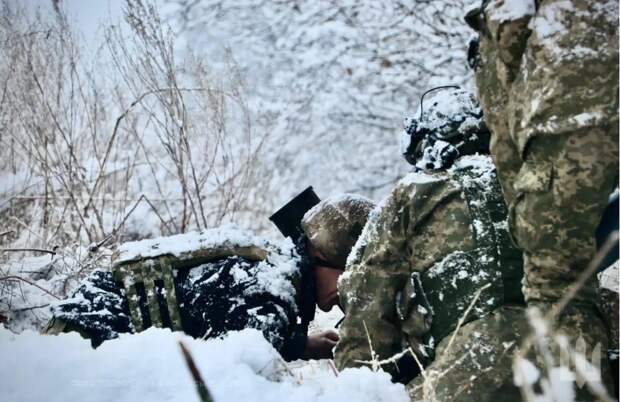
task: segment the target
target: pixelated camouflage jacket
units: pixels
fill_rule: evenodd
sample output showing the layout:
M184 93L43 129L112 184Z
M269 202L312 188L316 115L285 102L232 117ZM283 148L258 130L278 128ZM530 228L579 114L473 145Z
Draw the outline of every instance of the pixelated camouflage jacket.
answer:
M506 0L484 0L466 15L465 20L482 38L476 80L484 83L485 90L479 93L488 125L493 130L501 124L508 124L519 153L524 154L529 139L542 135L559 135L593 127L615 127L618 123L618 2L611 0L523 0L518 7L512 7ZM506 103L508 87L516 101Z
M409 347L423 363L430 361L433 355L433 346L453 330L478 291L485 288L464 322L476 319L507 303L524 303L519 284L523 275L521 254L514 248L508 236L506 224L506 210L491 159L487 156L466 156L459 159L449 170L425 173L419 172L408 174L373 212L347 262L347 267L338 284L340 300L346 314L340 330L341 339L335 350L335 361L338 368L358 366L373 359L383 360L406 354ZM409 381L394 362L387 362L382 366L398 380Z
M257 247L252 249L210 249L193 252L191 258L176 258L169 256L141 259L115 265L113 271L97 270L84 280L71 297L53 307L53 318L45 332L52 333L74 331L91 340L94 347L123 333L139 332L152 326L181 330L196 338L218 337L229 331L253 328L262 331L266 339L288 360L300 358L305 347L306 335L297 325L297 308L296 291L297 271L291 270L278 272L271 261L266 260L266 251ZM295 256L279 256L290 259L294 264ZM279 282L284 291L275 286L273 282Z

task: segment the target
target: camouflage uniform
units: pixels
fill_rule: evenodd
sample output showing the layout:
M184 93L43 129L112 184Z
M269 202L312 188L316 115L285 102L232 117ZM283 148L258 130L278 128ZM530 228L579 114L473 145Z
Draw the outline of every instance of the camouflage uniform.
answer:
M529 304L547 310L560 299L593 258L595 250L594 232L612 190L617 185L618 153L618 2L614 0L527 0L514 9L505 0L484 0L482 7L469 13L466 19L473 28L479 31L479 58L476 62L476 78L480 100L487 123L492 132L491 150L509 209L509 223L511 236L524 253L524 294ZM596 310L596 281L593 277L572 302L557 324L574 339L581 337L590 347L600 342L605 343L605 330Z
M519 293L521 259L509 242L505 228L505 209L490 157L462 157L450 171L410 174L400 182L380 208L373 213L349 259L346 270L339 282L340 299L346 314L340 330L341 340L336 347L335 363L340 368L360 365L360 361L371 361L370 343L378 359L387 359L411 347L422 363L433 362L425 371L438 373L454 364L449 376L437 376L434 388L440 391L439 400L465 400L463 396L487 382L494 383L494 388L510 387L511 380L509 356L525 322L520 307L505 306L522 300ZM459 332L451 350L445 351L446 343L452 336L458 320L472 301L477 290L489 284L489 288L485 289L464 322L470 322ZM470 348L487 352L470 359L466 347L469 343ZM393 364L387 363L383 367L404 381ZM418 380L411 385L412 397L420 397ZM477 394L472 400L492 400ZM491 372L480 370L480 366L492 368ZM499 322L510 322L510 326L502 327ZM512 342L506 350L501 344ZM477 381L471 381L470 376L478 376ZM408 370L400 365L397 370Z
M298 277L297 257L290 252L258 238L240 244L227 240L228 235L232 238L248 235L229 229L220 233L217 229L200 232L198 247L181 252L167 250L166 243L189 243L192 234L146 241L147 247L141 247L144 252L124 254L124 250L131 251L134 243L123 244L111 271L95 270L78 288L71 297L54 307L54 316L46 332L50 334L74 331L91 340L94 347L123 333L139 332L152 326L181 330L195 338L218 337L229 331L250 328L261 330L266 338L288 360L301 358L307 336L297 328L297 312L296 288ZM210 238L217 239L213 244L207 244Z
M506 227L506 209L491 158L483 155L460 155L464 150L473 151L476 147L460 147L465 143L459 135L465 127L474 127L469 137L474 138L473 144L484 144L483 124L478 113L460 116L446 116L438 110L436 114L449 122L441 127L430 121L432 129L420 142L412 137L412 144L421 143L420 147L410 145L411 158L420 169L402 179L388 197L371 215L347 262L347 267L338 284L340 300L346 314L340 330L341 339L335 350L335 363L340 368L355 366L376 360L399 381L408 382L415 373L411 366L411 350L421 364L429 364L425 369L426 384L421 376L407 385L413 400L425 398L443 401L489 401L520 400L519 392L512 384L511 359L519 338L527 327L520 288L522 273L522 256L511 244ZM456 110L450 102L471 98L457 90L452 98L443 98L450 110ZM461 317L465 326L454 332ZM434 107L441 109L439 102L432 102L431 115ZM450 144L437 139L450 137ZM416 129L424 131L417 122ZM470 304L473 309L465 315ZM473 302L479 291L479 299Z
M359 237L371 211L376 206L372 201L362 196L350 194L342 194L342 195L324 200L309 210L302 218L301 226L311 245L325 257L326 261L330 266L340 269L344 269L348 255Z

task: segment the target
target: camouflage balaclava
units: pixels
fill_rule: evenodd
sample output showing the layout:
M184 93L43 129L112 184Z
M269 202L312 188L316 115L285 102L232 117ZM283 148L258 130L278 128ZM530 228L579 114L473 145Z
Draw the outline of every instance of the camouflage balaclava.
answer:
M423 96L418 116L406 119L404 142L405 150L403 154L407 161L419 170L436 170L448 168L459 157L476 153L489 154L490 133L483 119L483 114L479 104L473 93L461 89L457 87L438 87L426 101Z
M361 233L370 212L376 205L368 199L360 196L346 194L340 196L327 199L321 202L306 213L302 220L302 227L309 241L317 250L323 254L327 262L338 268L345 268L347 257Z

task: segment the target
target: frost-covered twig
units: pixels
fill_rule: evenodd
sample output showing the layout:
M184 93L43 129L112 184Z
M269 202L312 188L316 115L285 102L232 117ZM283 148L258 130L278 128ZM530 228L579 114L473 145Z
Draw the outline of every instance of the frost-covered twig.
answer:
M563 296L546 314L542 319L548 323L554 323L563 310L587 282L596 272L600 264L605 257L618 242L619 238L618 231L614 231L609 237L590 262L586 269L581 273L573 285L570 286L568 290ZM539 334L534 331L525 340L521 349L521 355L525 356L532 346L534 341Z
M9 218L17 223L30 233L36 237L43 241L45 241L45 239L37 233L31 230L26 223L25 223L18 218L14 216L10 216Z
M10 275L8 276L0 277L0 281L12 281L10 280L21 281L27 283L41 290L47 294L57 299L57 300L61 300L61 298L56 295L52 293L48 290L33 282L25 278L18 276L14 275Z
M557 370L566 370L567 374L575 375L583 380L591 393L599 400L607 402L613 401L606 390L598 383L593 381L584 371L583 366L587 365L589 369L596 370L585 359L585 357L576 352L569 350L565 336L554 334L553 327L561 313L587 282L596 272L602 260L618 242L618 232L616 231L609 236L607 240L577 279L569 288L562 298L543 316L539 310L535 309L528 310L532 331L524 340L520 349L515 355L513 363L513 370L520 380L519 386L524 400L530 402L538 400L538 396L534 390L532 384L540 382L543 393L554 401L561 402L557 397L558 388L552 383L557 382ZM553 340L560 350L560 356L568 357L569 361L563 362L574 367L575 373L571 372L569 368L564 366L556 367L556 360L550 348L550 340ZM543 361L542 374L526 357L534 347ZM568 386L572 393L572 380ZM597 373L600 381L601 373ZM561 398L566 398L562 393Z
M385 359L379 360L377 355L374 351L371 345L371 360L355 360L355 362L373 367L373 371L377 371L379 367L384 365L391 364L397 364L398 360L409 353L411 348L406 349L389 357Z
M0 248L0 252L32 252L45 253L55 255L57 251L44 249L34 248L2 248L1 250Z
M180 91L204 91L204 88L160 88L143 93L136 98L117 118L111 135L107 145L103 159L100 164L98 175L89 194L88 199L83 210L87 212L91 204L93 198L98 188L98 186L104 174L106 165L111 153L121 123L133 108L143 102L145 98L151 95L163 92Z
M44 303L46 304L36 305L34 306L24 307L11 310L14 312L23 312L37 309L42 308L48 307L51 304L47 303Z
M337 378L339 376L339 372L337 368L336 368L334 363L332 359L328 360L328 363L334 374Z
M595 255L586 269L580 275L577 280L568 290L560 300L554 307L546 318L546 319L553 323L557 317L587 282L597 271L601 263L606 256L614 247L618 245L619 237L618 231L615 231L610 234L604 244Z
M491 284L488 284L478 289L468 307L464 313L459 319L456 327L452 334L451 338L446 348L446 355L450 351L454 340L461 327L467 318L470 312L479 298L482 292L491 286Z
M362 321L366 334L369 346L369 348L371 356L370 364L373 371L378 371L381 365L381 364L376 353L373 348L371 338L366 324L365 321Z
M576 376L584 381L592 395L596 397L598 401L605 402L613 402L614 400L600 382L601 381L596 382L591 380L591 376L587 373L598 372L600 381L600 372L588 362L582 354L570 351L565 338L556 336L556 342L559 346L562 354L569 356L571 366L574 367Z
M410 346L407 350L413 357L419 369L421 374L425 381L429 378L428 377L425 369L423 365L416 354L414 352Z
M128 30L116 25L103 26L108 35L98 38L96 58L111 58L111 63L93 63L80 55L80 37L74 34L67 18L49 19L9 0L0 0L3 15L0 19L0 131L7 134L0 137L0 171L16 176L1 194L0 216L7 224L2 230L12 230L15 234L5 246L47 248L52 241L60 246L101 243L110 233L137 238L161 234L172 234L231 221L235 213L262 210L270 199L248 199L248 192L268 191L270 184L257 173L262 161L257 156L262 137L255 136L252 126L254 119L245 100L238 72L233 68L212 70L205 56L192 54L179 55L172 32L159 16L156 7L143 1L130 1L126 9ZM130 217L125 216L145 188L154 191L143 199L151 208L139 205ZM116 72L116 80L108 80ZM153 213L159 220L149 219ZM22 236L26 231L34 236ZM64 15L62 6L57 12Z

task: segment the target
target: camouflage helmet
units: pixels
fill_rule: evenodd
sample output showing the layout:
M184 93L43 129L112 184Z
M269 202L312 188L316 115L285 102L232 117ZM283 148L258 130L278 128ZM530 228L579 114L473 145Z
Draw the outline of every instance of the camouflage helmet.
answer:
M426 92L422 97L419 116L405 119L404 156L407 161L418 169L433 170L448 168L459 157L476 153L489 154L490 132L483 119L483 114L479 104L474 94L455 86L446 87L438 87ZM428 101L424 102L424 96L430 92L440 89L443 91L436 91Z
M376 205L368 199L357 195L346 194L340 196L329 198L321 202L306 213L301 221L302 228L312 246L322 253L326 260L335 267L344 269L348 255L359 237L371 211Z

